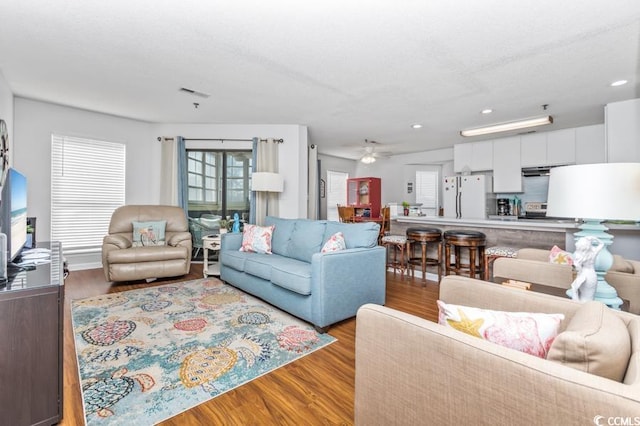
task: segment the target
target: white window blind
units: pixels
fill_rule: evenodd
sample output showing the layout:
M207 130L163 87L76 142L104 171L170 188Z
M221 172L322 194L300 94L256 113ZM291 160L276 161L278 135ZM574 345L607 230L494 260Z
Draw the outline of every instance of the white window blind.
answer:
M103 238L107 233L111 216L114 210L125 203L125 144L90 139L58 135L53 134L52 138L51 171L51 241L61 241L65 253L99 251Z
M416 171L416 203L422 203L422 209L424 213L435 215L439 206L438 205L438 171Z

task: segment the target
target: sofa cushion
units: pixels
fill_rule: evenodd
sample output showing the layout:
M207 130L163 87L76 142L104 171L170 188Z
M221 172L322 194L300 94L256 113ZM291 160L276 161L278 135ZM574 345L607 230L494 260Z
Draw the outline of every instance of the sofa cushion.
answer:
M248 256L244 264L244 272L261 278L270 281L272 277L272 270L273 266L277 266L285 270L290 265L292 265L299 261L275 254L261 254L255 253L251 256Z
M247 259L256 254L257 253L246 252L242 252L234 250L225 250L220 252L220 262L224 265L241 272L244 272L245 268L245 263Z
M265 224L269 226L274 226L274 229L272 237L272 253L287 256L289 255L289 246L295 225L296 219L284 219L271 216L267 216L265 219Z
M446 326L509 348L540 357L545 358L550 347L558 332L560 323L564 318L564 314L553 314L518 312L510 312L496 311L458 305L447 304L438 299L437 303L439 310L439 323Z
M621 382L626 372L631 352L631 345L630 336L624 321L601 302L592 301L586 303L576 312L564 331L559 334L551 346L547 359L583 371Z
M358 248L371 248L377 245L379 233L380 225L374 222L350 223L344 223L329 221L326 224L326 228L324 237L324 241L328 240L333 235L338 232L342 232L345 240L346 247L347 249Z
M330 237L325 243L321 250L322 253L340 251L346 249L345 240L342 232L337 232Z
M325 226L326 222L302 219L296 219L295 225L288 248L288 252L287 256L310 263L312 255L319 252L324 242Z
M272 254L271 246L271 242L274 226L261 226L250 224L245 224L243 231L243 236L240 251Z
M135 247L148 246L160 246L165 245L165 236L166 220L161 220L157 221L152 221L140 222L134 221L132 222L133 230L133 241L132 245Z
M634 268L633 264L619 255L613 255L613 263L609 271L621 272L625 273L634 274Z
M281 264L273 265L271 273L271 282L276 285L303 295L311 295L311 264L306 262L292 259L287 259L290 261L285 264Z

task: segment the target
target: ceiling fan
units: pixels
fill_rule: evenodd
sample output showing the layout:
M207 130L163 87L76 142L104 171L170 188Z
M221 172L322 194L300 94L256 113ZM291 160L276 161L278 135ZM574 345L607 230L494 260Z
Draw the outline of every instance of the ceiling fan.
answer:
M379 142L371 140L365 139L365 144L364 153L360 160L363 164L370 164L376 161L377 158L389 157L393 153L389 152L376 151L376 145L381 145Z

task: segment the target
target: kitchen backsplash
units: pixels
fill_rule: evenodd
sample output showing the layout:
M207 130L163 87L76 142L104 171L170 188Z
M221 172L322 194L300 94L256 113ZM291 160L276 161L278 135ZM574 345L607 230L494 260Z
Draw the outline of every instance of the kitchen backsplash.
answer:
M548 192L549 176L531 176L527 177L523 177L523 193L500 193L495 196L498 198L507 198L512 199L517 195L523 204L527 202L546 202Z

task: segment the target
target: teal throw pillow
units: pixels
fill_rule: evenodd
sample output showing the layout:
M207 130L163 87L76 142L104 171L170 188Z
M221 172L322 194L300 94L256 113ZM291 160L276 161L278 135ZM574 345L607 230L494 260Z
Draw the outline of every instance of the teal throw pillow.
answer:
M160 246L165 245L165 236L166 220L161 221L133 222L133 247L150 246Z

